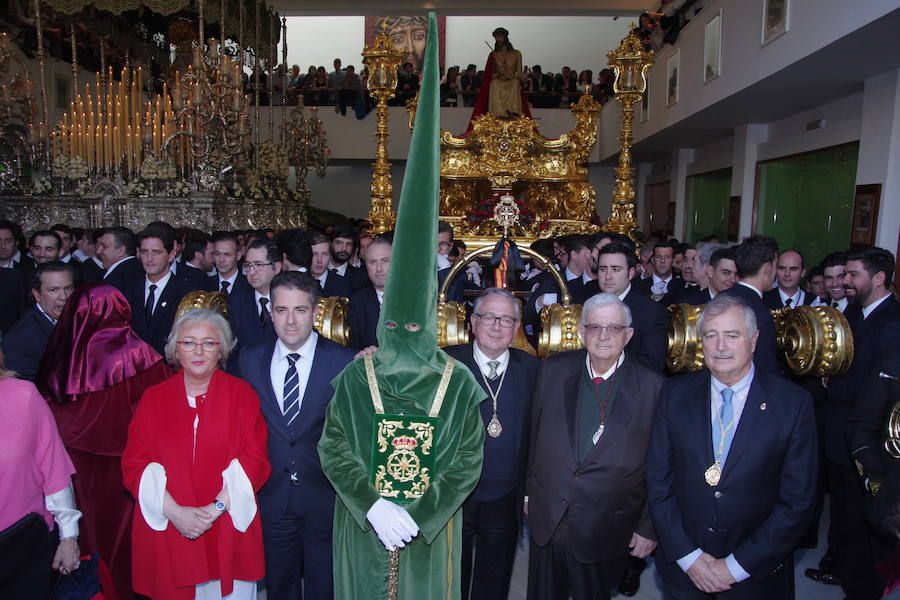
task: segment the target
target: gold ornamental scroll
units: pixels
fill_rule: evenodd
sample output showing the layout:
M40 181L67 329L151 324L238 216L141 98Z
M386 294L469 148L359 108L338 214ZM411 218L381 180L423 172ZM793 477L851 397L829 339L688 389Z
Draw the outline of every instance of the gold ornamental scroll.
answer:
M595 191L588 180L588 160L597 140L597 125L601 108L590 95L584 95L571 109L575 122L574 128L557 139L549 139L540 134L536 121L523 116L512 119L503 119L484 113L475 119L471 131L458 137L445 130L441 134L441 163L440 218L453 225L456 238L461 239L472 249L492 244L502 233L502 227L488 219L476 224L470 223L466 216L481 200L503 190L525 200L526 207L535 214L533 222L512 227L509 235L522 248L537 239L573 233L588 233L597 229L591 222L595 212ZM410 113L410 128L415 124L415 105L411 101L407 106Z

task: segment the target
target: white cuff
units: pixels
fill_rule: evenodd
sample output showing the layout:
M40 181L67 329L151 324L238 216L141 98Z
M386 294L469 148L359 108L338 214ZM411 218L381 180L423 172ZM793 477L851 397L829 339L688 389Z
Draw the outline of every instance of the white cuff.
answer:
M745 571L737 561L733 553L727 556L725 560L727 567L735 581L739 583L749 578L750 574Z
M685 572L691 567L702 554L702 550L698 548L693 551L687 555L681 558L676 561L679 567Z
M68 486L57 492L45 496L45 505L47 509L53 516L59 528L59 534L61 539L77 537L79 534L79 527L78 522L82 514L76 507L73 487L71 483Z
M165 495L167 479L165 468L160 463L152 462L147 465L141 476L138 493L138 501L143 518L150 528L156 531L165 531L168 525L168 519L164 516L163 503Z
M222 474L223 486L228 492L230 505L229 514L235 529L241 532L246 532L253 520L257 512L257 504L253 488L249 479L237 458L234 458Z

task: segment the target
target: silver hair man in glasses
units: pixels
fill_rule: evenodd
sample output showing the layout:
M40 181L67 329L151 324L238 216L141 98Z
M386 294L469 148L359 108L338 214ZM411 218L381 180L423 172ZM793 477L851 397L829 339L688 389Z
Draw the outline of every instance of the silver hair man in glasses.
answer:
M547 358L540 371L533 400L527 488L530 540L528 594L530 598L589 598L608 599L625 572L628 555L644 558L654 550L656 537L648 515L645 476L645 462L654 410L664 378L625 354L625 348L634 333L630 309L616 294L600 293L585 301L578 331L586 349L557 354Z
M469 368L488 396L479 406L485 431L484 460L481 476L475 489L463 505L462 550L462 600L507 598L522 514L529 434L530 400L541 361L525 351L510 347L521 324L521 306L519 300L506 291L498 288L489 288L476 300L470 322L474 339L473 343L445 348L446 352Z

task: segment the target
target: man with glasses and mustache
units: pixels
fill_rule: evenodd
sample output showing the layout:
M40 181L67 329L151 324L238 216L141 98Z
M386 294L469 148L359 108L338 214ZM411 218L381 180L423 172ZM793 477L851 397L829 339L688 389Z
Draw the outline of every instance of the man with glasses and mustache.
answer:
M549 356L541 367L533 400L527 488L530 534L528 593L529 598L610 598L610 591L619 585L626 568L628 555L644 558L654 550L656 537L648 513L646 489L645 463L654 411L664 378L636 361L625 349L633 334L631 309L614 294L600 293L585 301L578 333L586 348Z
M479 406L486 433L484 445L484 461L480 479L475 489L463 505L462 552L462 598L466 600L504 598L508 595L518 536L522 518L526 466L529 438L530 398L541 362L528 353L510 346L521 321L521 302L505 290L490 287L476 300L470 324L475 339L473 343L445 348L448 354L467 366L488 396Z

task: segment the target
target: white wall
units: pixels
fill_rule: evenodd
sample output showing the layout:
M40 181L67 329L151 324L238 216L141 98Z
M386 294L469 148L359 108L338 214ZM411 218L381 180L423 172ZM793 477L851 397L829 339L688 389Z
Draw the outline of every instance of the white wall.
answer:
M491 31L501 26L509 30L511 43L523 53L523 60L526 65L541 64L545 71L558 72L564 64L579 69L591 69L596 77L600 69L606 66L606 53L615 47L626 34L632 19L604 17L459 17L447 16L445 33L446 65L459 65L464 67L471 62L483 68L489 50L484 41L492 42ZM324 66L331 72L334 58L340 57L345 65L354 64L359 71L364 43L364 17L287 17L288 64L298 64L304 73L310 65Z

